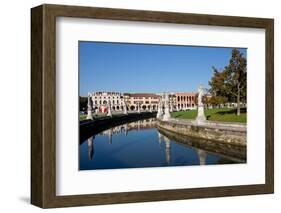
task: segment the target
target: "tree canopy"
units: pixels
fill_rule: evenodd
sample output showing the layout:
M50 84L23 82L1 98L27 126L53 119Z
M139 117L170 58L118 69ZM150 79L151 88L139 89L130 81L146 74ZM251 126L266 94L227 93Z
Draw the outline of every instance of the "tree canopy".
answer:
M238 49L234 48L232 51L231 56L229 63L223 70L219 70L212 66L213 72L213 76L209 82L210 88L209 92L217 98L213 98L213 102L215 102L218 104L224 102L237 102L237 114L240 115L240 102L246 102L247 92L247 61L244 56Z

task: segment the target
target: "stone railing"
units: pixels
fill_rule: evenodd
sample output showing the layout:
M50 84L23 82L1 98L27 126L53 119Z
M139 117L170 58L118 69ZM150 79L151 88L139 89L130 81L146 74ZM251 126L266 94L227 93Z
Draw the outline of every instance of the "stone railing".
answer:
M188 120L174 119L172 118L168 121L158 120L157 126L161 128L175 133L183 135L197 138L201 138L214 141L219 141L222 143L229 143L233 144L246 145L247 130L247 126L243 124L229 123L206 121L202 125L202 123L198 124L195 120Z

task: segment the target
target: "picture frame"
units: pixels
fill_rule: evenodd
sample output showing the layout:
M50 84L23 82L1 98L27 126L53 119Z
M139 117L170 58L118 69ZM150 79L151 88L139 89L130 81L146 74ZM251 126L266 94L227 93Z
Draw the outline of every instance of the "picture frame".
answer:
M31 203L42 208L47 208L125 203L158 201L229 196L263 194L274 193L274 187L274 72L274 19L242 17L180 13L134 10L88 7L44 4L31 9L31 127ZM265 108L265 182L264 184L257 184L211 187L188 188L164 190L142 191L86 194L59 196L56 194L56 97L56 17L65 17L95 19L130 21L137 21L159 23L165 23L216 26L265 29L265 83L266 87Z

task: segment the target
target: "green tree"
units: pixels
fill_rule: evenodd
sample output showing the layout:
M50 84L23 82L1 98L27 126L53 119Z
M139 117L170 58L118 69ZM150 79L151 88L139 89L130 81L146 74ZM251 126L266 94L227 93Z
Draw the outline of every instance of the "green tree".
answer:
M81 111L85 111L87 108L88 98L86 97L79 96L79 110Z
M218 101L232 100L236 100L237 104L237 115L240 115L240 102L242 101L246 102L247 76L247 62L245 57L237 49L233 49L229 63L224 69L225 70L220 71L213 66L214 75L209 82L210 87L210 93L215 96L225 97L222 99L213 99Z

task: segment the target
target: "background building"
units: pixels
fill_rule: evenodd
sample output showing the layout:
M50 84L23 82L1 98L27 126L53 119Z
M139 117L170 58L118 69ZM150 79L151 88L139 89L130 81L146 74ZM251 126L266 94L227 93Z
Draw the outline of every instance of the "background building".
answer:
M198 93L191 93L185 92L183 93L175 93L176 101L176 109L179 110L195 109L197 104L196 103L196 94Z
M161 98L163 98L163 94L145 93L124 93L124 94L117 92L94 92L90 93L93 104L93 109L103 113L107 112L108 107L110 103L111 111L123 111L125 103L128 111L138 111L138 106L140 106L140 111L157 111ZM170 111L177 111L182 110L195 109L197 105L196 104L196 93L183 92L181 93L169 93L170 105Z
M125 101L126 104L129 109L130 110L135 111L133 110L138 110L138 106L140 106L141 110L157 110L158 105L160 100L160 96L156 94L150 93L124 93L124 97Z
M122 96L121 93L115 92L92 92L91 95L93 104L93 108L96 110L97 109L101 112L106 112L107 110L108 105L110 104L112 110L115 111L122 111L123 109L123 105L122 101L124 101Z

